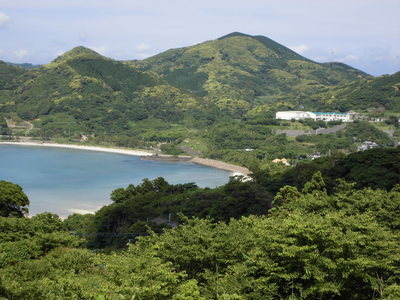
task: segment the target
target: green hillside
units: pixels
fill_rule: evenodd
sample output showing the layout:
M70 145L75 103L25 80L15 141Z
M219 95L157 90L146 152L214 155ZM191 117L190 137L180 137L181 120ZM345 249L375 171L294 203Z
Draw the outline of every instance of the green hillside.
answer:
M21 78L20 78L25 72L22 68L15 66L10 65L2 61L0 61L0 90L9 90L15 88L20 84L23 79Z
M102 134L111 134L129 129L129 122L148 118L173 119L175 114L180 115L190 106L196 106L196 100L162 80L156 74L139 70L120 62L104 57L89 49L82 47L76 47L48 64L33 70L26 70L6 65L0 65L0 70L5 69L0 75L0 82L4 82L0 94L0 112L7 113L16 113L23 119L30 120L43 117L46 124L36 124L42 127L48 123L54 123L54 117L59 124L54 127L74 127L74 131ZM60 130L55 130L50 136Z
M385 75L374 78L367 78L357 81L349 83L336 87L331 88L326 92L312 96L310 100L318 105L322 109L329 109L343 111L354 110L358 110L383 112L387 111L400 112L400 72L390 75Z
M280 102L286 102L286 106L295 106L298 98L324 90L328 87L364 78L370 78L367 74L342 64L335 63L327 64L319 64L307 59L287 48L263 36L254 36L238 33L233 33L216 40L209 41L193 46L170 50L133 64L141 66L145 70L150 70L159 74L171 84L184 90L213 101L221 108L226 108L247 110L253 105L269 104L273 106Z
M266 111L281 108L295 108L305 102L305 98L334 86L356 80L370 78L366 74L342 64L318 64L263 36L251 36L239 33L232 33L219 39L184 48L170 50L140 62L120 62L105 57L85 47L77 47L57 58L49 64L30 70L10 66L4 64L0 66L0 84L0 113L17 113L19 117L28 120L49 116L56 116L58 120L68 119L69 124L79 131L99 134L126 133L133 127L133 123L154 118L169 123L192 124L208 124L217 118L226 117L239 118L248 112L252 115L262 114ZM135 129L130 135L138 134Z

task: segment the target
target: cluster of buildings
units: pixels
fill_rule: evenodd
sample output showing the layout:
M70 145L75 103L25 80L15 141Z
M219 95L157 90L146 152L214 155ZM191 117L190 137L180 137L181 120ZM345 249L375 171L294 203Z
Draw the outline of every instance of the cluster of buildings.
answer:
M278 111L276 114L276 119L287 120L293 120L291 119L297 120L312 119L316 121L334 121L351 122L355 119L358 114L351 112L346 113L326 112L321 112L299 111Z

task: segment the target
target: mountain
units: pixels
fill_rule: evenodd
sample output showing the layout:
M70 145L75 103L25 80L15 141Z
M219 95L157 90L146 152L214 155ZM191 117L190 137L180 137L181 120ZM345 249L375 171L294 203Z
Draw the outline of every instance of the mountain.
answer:
M121 62L104 57L94 51L84 47L77 47L57 58L52 62L37 69L27 70L7 65L0 65L0 83L2 76L10 87L8 90L4 83L4 88L0 92L0 112L7 113L17 112L23 119L31 120L40 117L52 115L61 115L58 119L66 119L70 121L64 123L81 131L108 134L122 131L129 128L129 122L137 120L155 117L162 119L170 119L184 111L187 106L197 106L196 102L191 96L168 84L154 73L140 70ZM6 78L3 74L15 74L15 78L10 75ZM12 86L12 82L19 80L19 84Z
M160 80L152 75L138 71L125 65L120 62L105 58L93 51L83 47L77 47L57 58L47 65L25 72L32 77L19 86L14 92L15 105L17 106L17 112L21 113L28 112L32 114L32 118L41 115L50 113L65 103L78 105L84 103L99 101L103 102L115 92L131 92L145 85L156 85Z
M228 105L234 105L248 107L253 105L274 104L278 102L287 102L289 98L292 103L298 99L325 89L329 87L365 78L371 78L367 74L343 64L335 63L322 64L314 62L264 36L252 36L240 33L232 33L215 40L209 41L193 46L170 50L133 64L145 70L160 74L162 78L172 85L198 96L202 96L216 103L221 108Z

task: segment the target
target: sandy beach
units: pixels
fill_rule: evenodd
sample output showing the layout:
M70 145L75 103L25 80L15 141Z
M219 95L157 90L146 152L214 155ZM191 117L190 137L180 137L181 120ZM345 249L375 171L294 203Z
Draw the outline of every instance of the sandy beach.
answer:
M234 165L226 163L221 161L196 157L191 160L191 162L220 169L228 171L233 172L232 176L239 176L241 175L250 178L249 175L251 172L247 168Z
M65 144L34 142L10 142L4 141L6 142L0 142L0 145L8 145L29 146L48 147L61 148L65 148L83 150L96 151L114 153L130 155L137 156L150 156L154 154L143 150L133 150L121 148L112 148L92 146L77 145L69 144Z

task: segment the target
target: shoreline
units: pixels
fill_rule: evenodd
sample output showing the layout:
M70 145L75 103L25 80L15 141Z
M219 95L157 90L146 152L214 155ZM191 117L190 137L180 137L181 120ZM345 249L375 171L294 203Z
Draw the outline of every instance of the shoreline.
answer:
M220 161L211 159L196 157L190 160L191 162L211 167L223 170L232 172L234 174L231 176L244 176L245 181L246 180L250 180L249 174L250 176L251 172L251 171L247 168L234 165Z
M129 155L136 156L152 156L154 153L143 150L132 150L128 149L111 147L112 148L93 146L78 145L70 144L65 144L34 142L12 142L2 141L0 144L23 146L35 146L42 147L63 148L81 150L95 151Z
M231 172L233 174L230 176L244 176L248 181L250 172L247 168L234 165L220 161L216 160L197 157L190 158L189 156L175 157L173 155L159 154L156 156L153 152L142 150L133 150L113 147L107 148L108 147L90 146L83 145L65 144L52 143L40 142L18 142L0 141L0 144L22 146L48 147L57 148L61 148L94 151L112 153L130 155L135 156L139 156L146 160L152 160L153 155L156 161L158 156L158 160L182 161L186 161L206 166Z

